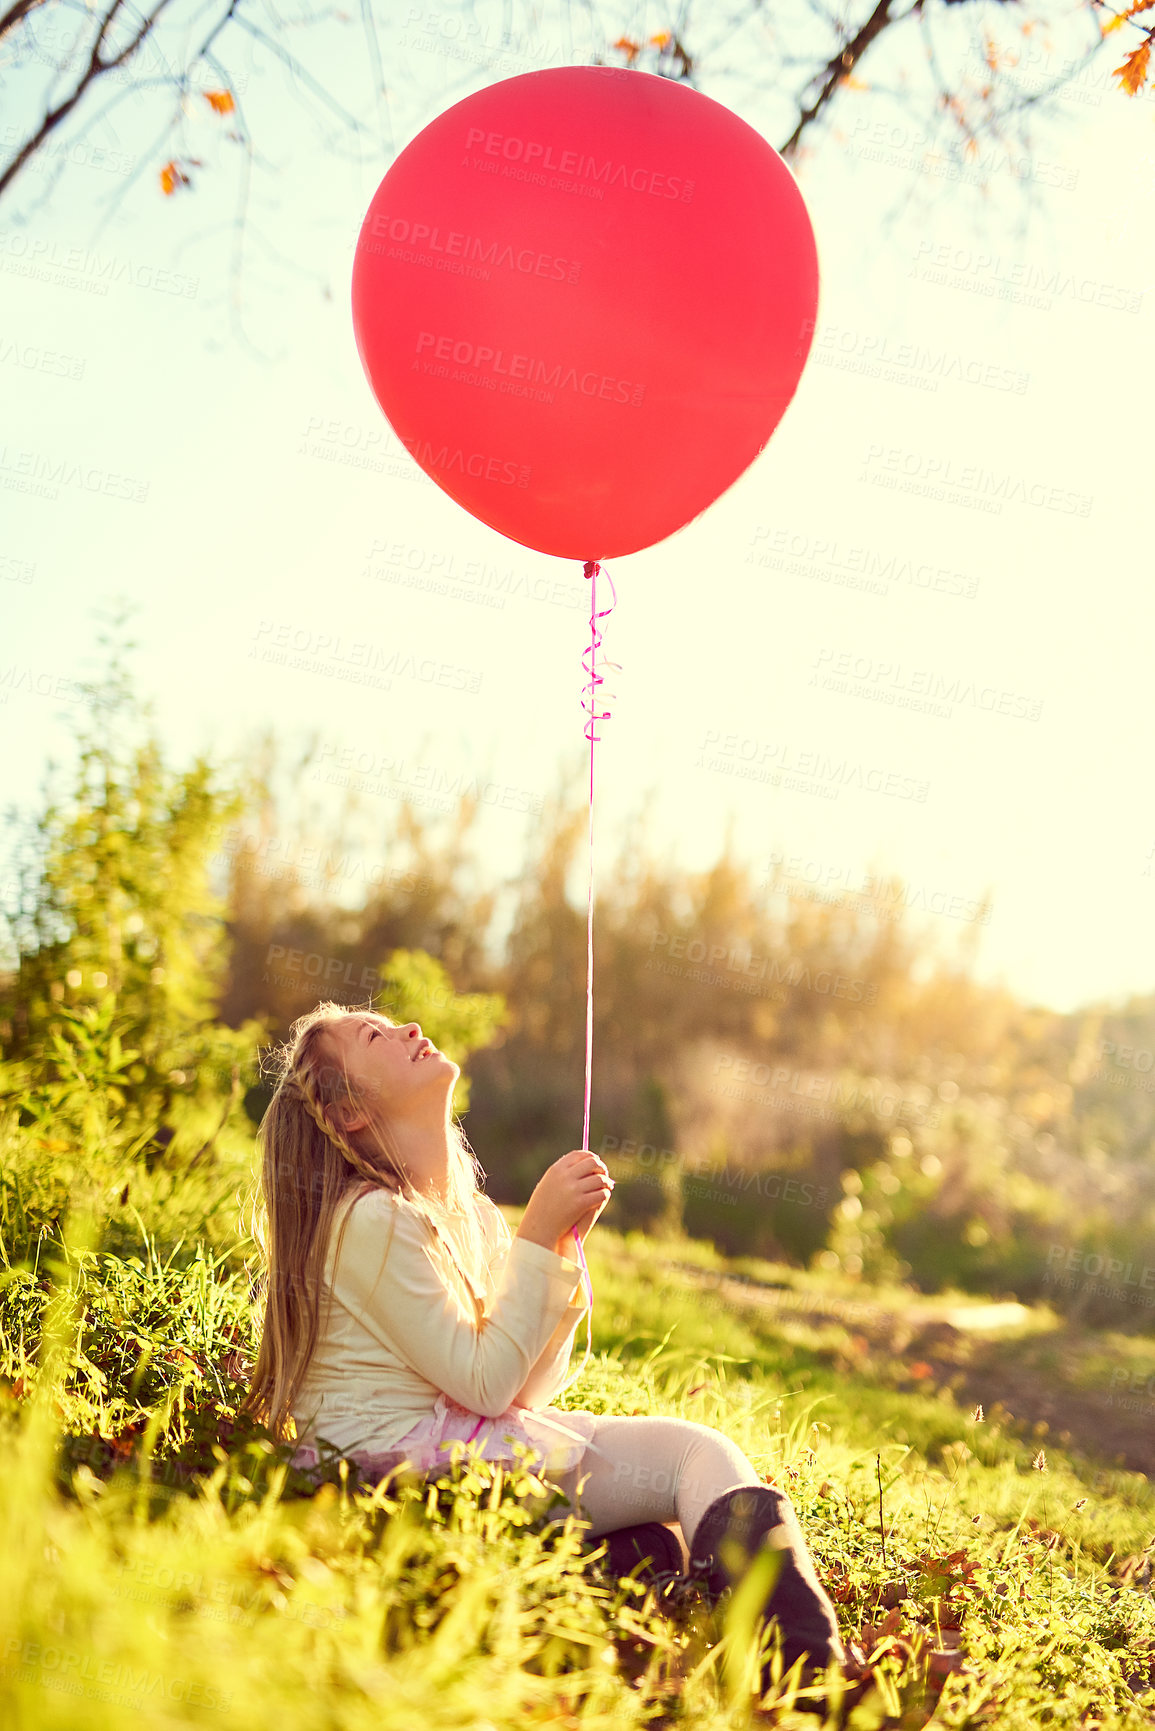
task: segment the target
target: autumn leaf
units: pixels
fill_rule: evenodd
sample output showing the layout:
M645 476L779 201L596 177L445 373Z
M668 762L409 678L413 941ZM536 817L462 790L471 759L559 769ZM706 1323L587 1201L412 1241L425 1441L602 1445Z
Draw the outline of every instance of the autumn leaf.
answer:
M888 1652L904 1655L912 1652L911 1643L900 1634L904 1614L900 1605L889 1610L882 1622L875 1624L864 1621L861 1628L862 1643L867 1652L868 1662L872 1666Z
M1105 35L1121 27L1124 23L1138 14L1148 10L1155 4L1155 0L1132 0L1132 4L1123 11L1117 14L1103 27L1102 34Z
M633 40L623 35L613 45L614 49L624 53L631 64L640 52L640 45Z
M871 88L869 84L852 74L847 74L840 81L841 86L846 89L866 92Z
M918 1557L917 1563L923 1577L919 1590L919 1597L937 1597L951 1592L957 1587L967 1587L973 1585L973 1578L979 1566L978 1562L970 1558L964 1548L939 1556L923 1554Z
M206 100L217 115L225 115L233 112L235 108L235 102L231 93L227 90L215 90L203 93Z
M178 186L191 186L191 179L177 160L173 159L160 170L160 183L165 196L171 196ZM188 159L191 166L200 167L201 163L199 159Z
M653 36L649 40L649 45L657 48L663 52L669 45L672 39L670 31L662 31Z
M924 1361L916 1361L908 1367L908 1374L919 1381L933 1376L933 1367Z
M1152 42L1148 39L1128 55L1120 67L1115 68L1112 75L1120 78L1121 86L1128 95L1136 95L1146 81Z
M187 1365L193 1374L199 1378L203 1378L204 1372L195 1356L182 1346L177 1345L168 1349L163 1355L166 1361L172 1363L183 1363Z

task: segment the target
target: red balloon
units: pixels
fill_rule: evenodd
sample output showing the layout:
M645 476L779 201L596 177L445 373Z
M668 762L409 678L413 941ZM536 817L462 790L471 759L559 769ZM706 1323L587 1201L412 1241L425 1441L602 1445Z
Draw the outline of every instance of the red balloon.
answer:
M422 469L469 512L517 542L549 554L586 559L628 554L658 542L694 518L738 477L762 450L794 394L814 332L818 285L816 246L803 198L783 161L757 132L722 105L675 81L617 68L567 66L505 79L461 101L426 126L398 157L377 189L360 231L352 276L353 321L359 353L377 402Z

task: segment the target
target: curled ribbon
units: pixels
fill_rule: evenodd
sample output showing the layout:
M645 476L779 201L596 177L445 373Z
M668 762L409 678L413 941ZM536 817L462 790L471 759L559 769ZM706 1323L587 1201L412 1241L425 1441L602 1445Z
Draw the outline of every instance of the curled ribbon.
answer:
M592 1086L593 1002L594 798L595 746L601 738L596 729L598 723L610 718L611 711L597 708L599 687L606 683L598 665L620 671L618 664L598 659L604 636L599 623L608 617L616 605L616 591L611 577L600 561L592 560L584 563L584 576L591 584L589 625L590 639L581 659L587 677L583 688L582 707L587 717L583 735L589 743L586 1027L582 1150L588 1150ZM559 1394L583 1373L591 1351L593 1295L591 1280L582 1242L575 1225L573 1235L587 1300L587 1324L585 1348L580 1366L567 1380ZM604 575L610 587L611 598L608 607L598 608L597 583L599 574ZM467 1441L473 1442L485 1420L481 1417Z
M582 705L587 717L584 734L589 744L588 810L587 935L586 1027L582 1147L588 1150L592 1086L594 947L593 940L594 872L594 784L595 746L602 738L596 730L599 722L610 718L611 710L598 708L598 689L606 682L599 668L599 652L604 644L600 622L608 617L616 605L616 591L611 577L598 560L591 560L584 563L584 577L591 583L589 624L590 640L581 660L587 677L583 690ZM593 1298L592 1285L581 1239L575 1226L573 1234L587 1299L587 1323L585 1347L581 1364L563 1386L567 1387L583 1372L591 1352ZM611 597L609 605L599 610L597 588L599 574L603 574L609 584ZM603 661L600 665L618 670L617 664Z

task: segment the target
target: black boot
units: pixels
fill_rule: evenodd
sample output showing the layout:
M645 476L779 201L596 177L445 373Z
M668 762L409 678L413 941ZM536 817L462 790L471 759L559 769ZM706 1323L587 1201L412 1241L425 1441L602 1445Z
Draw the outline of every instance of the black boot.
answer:
M834 1660L844 1665L846 1658L833 1605L819 1581L793 1506L785 1495L767 1486L742 1486L711 1502L696 1529L690 1551L690 1575L701 1579L714 1600L737 1585L757 1553L767 1544L782 1555L782 1566L761 1611L760 1622L777 1619L781 1632L784 1670L789 1670L800 1656L809 1656L802 1673L806 1683ZM763 1666L762 1689L770 1687L770 1659Z
M682 1571L682 1550L677 1538L666 1526L656 1522L648 1522L614 1530L596 1540L588 1540L585 1547L589 1552L606 1545L606 1553L599 1561L602 1568L615 1575L624 1576L632 1573L644 1584L661 1585Z

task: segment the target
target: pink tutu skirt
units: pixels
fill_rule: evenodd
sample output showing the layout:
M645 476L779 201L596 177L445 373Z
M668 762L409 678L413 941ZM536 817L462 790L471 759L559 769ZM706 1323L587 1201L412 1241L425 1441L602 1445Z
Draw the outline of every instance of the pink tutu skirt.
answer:
M591 1448L596 1415L589 1412L511 1406L495 1418L483 1418L440 1393L431 1411L387 1451L369 1454L359 1451L349 1453L367 1477L379 1478L406 1465L427 1476L450 1468L455 1440L465 1444L472 1438L473 1451L488 1461L516 1464L515 1443L534 1451L528 1466L551 1477L581 1466L586 1451ZM306 1444L296 1451L292 1464L306 1469L318 1463L317 1450Z

